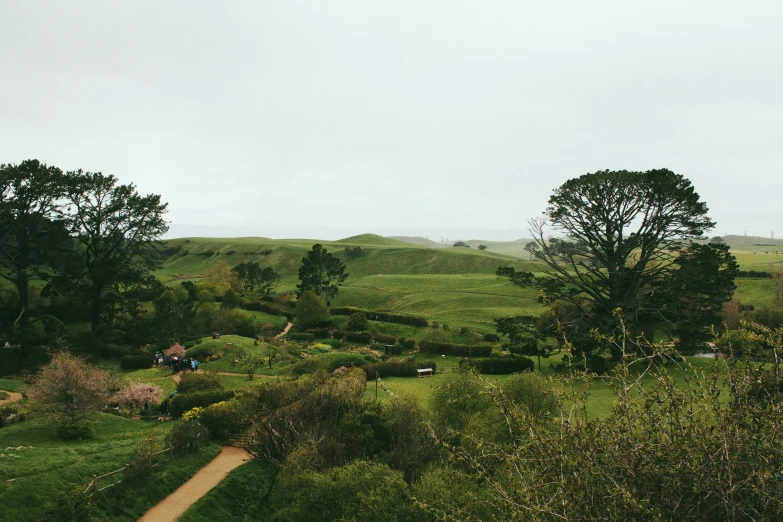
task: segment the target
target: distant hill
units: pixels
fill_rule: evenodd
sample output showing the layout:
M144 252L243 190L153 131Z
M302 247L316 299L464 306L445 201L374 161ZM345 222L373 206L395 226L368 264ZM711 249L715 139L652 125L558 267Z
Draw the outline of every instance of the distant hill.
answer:
M389 236L388 239L392 239L403 242L417 245L422 246L429 248L446 248L452 246L449 245L430 240L430 239L422 237L400 236Z
M757 251L778 251L783 250L783 239L773 239L765 237L736 235L727 235L720 238L734 250Z

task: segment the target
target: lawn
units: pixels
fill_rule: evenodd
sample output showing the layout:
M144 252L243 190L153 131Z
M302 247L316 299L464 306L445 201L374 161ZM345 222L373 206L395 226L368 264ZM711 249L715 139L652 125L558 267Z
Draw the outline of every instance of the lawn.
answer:
M160 443L174 423L163 423L134 420L114 415L99 413L94 418L95 437L89 440L77 441L63 441L56 436L55 424L40 417L35 417L0 430L0 495L0 521L19 522L34 520L41 516L45 503L59 492L71 486L85 487L95 475L101 475L120 468L127 464L130 453L141 438L152 437ZM121 516L117 513L104 513L103 520L136 520L140 514L156 502L160 494L166 495L191 475L193 466L185 466L176 459L161 469L180 468L185 470L184 475L180 474L172 482L161 479L155 483L157 487L138 490L127 498L122 486L111 488L112 503L121 501L136 506L133 515ZM211 450L195 460L209 460Z

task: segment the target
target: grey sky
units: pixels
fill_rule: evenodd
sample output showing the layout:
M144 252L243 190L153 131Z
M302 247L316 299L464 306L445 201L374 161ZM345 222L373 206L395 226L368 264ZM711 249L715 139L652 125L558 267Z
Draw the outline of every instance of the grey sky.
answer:
M783 2L598 2L448 1L110 2L0 1L0 162L15 163L34 157L59 167L112 173L168 200L174 232L332 238L360 232L496 239L526 236L526 220L541 213L551 190L569 178L602 169L644 170L665 167L689 177L719 223L714 232L783 236L783 30Z

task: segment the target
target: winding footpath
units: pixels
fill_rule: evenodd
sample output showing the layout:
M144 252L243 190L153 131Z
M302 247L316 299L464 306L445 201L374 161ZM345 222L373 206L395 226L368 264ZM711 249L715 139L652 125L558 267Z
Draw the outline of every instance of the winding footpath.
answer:
M8 394L10 398L0 400L0 406L22 400L22 395L19 393L9 391L5 390L0 390Z
M218 484L233 470L249 460L249 456L243 448L224 446L219 454L185 483L164 499L145 513L138 521L143 522L174 522L192 505Z

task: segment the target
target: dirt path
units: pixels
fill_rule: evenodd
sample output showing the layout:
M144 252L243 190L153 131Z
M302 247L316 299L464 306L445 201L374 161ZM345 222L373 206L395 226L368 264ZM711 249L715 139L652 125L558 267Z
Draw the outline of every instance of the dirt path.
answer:
M138 522L173 522L193 504L224 479L230 471L243 464L249 457L243 448L229 447L221 447L221 452L211 462L201 469L189 480L155 506L149 510L140 518Z
M277 340L287 334L293 325L291 322L288 322L286 326L282 332L274 337L273 340Z
M19 393L9 391L5 390L0 390L8 394L10 397L7 399L0 400L0 406L4 405L5 404L16 402L22 400L22 395Z

